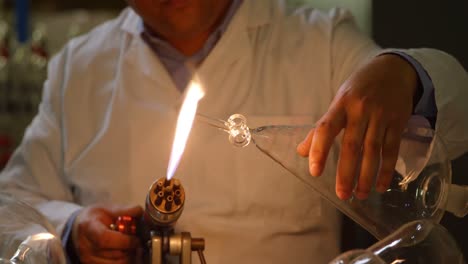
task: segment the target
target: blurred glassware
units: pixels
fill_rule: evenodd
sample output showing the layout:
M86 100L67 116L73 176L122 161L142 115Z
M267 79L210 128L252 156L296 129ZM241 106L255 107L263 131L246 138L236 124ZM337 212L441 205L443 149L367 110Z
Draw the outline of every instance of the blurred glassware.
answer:
M390 235L365 250L354 250L346 252L334 259L330 264L395 264L399 263L416 264L465 264L464 257L459 247L451 235L444 227L429 220L418 220L406 224Z
M367 200L360 200L354 197L345 201L339 199L335 192L336 179L335 174L335 163L330 161L337 158L338 151L332 151L326 163L323 177L310 177L308 159L297 154L297 147L314 127L313 125L294 126L276 125L268 125L255 128L248 128L245 116L237 114L232 115L227 121L214 119L198 114L197 119L228 133L230 142L234 145L240 147L246 147L251 141L262 152L274 160L352 219L379 239L384 238L406 223L416 220L425 219L430 219L436 222L440 221L445 211L448 199L457 199L461 197L452 195L451 186L451 165L447 157L444 145L435 132L419 119L412 119L404 131L400 145L398 159L390 187L383 193L379 193L373 188ZM461 204L467 203L465 199Z
M47 46L47 31L45 25L41 23L35 23L30 41L25 43L15 42L15 51L12 59L10 76L11 82L8 94L8 111L12 116L25 115L29 119L36 114L38 106L41 100L43 83L46 79L47 75L48 51Z
M14 48L15 47L11 62L11 67L10 78L11 82L8 91L8 112L12 115L24 114L26 112L27 98L27 80L29 77L29 69L30 48L28 44L26 43L15 42Z
M3 20L3 17L0 16L0 171L4 167L11 154L12 148L12 141L10 135L10 118L8 114L7 108L8 104L8 89L9 85L10 65L9 37L10 33L9 30L9 26L6 20ZM0 9L2 4L0 1ZM0 10L0 15L3 14Z
M6 20L2 20L0 16L0 114L6 113L7 107L7 91L9 83L10 68L10 60L9 37L9 26Z
M27 103L26 107L28 112L32 115L36 114L42 95L42 90L43 84L47 77L47 66L49 55L47 45L47 29L44 23L37 23L34 27L31 39L30 50L31 48L28 67L29 76L26 80L27 98Z
M0 171L5 167L12 154L13 148L13 139L9 136L7 132L2 129L0 132Z
M37 22L44 23L48 33L47 36L47 47L50 57L61 50L66 43L71 39L79 36L91 30L98 25L104 22L114 18L118 15L118 10L95 10L91 11L83 9L74 9L54 13L46 12L38 12L34 14L33 20L37 25Z
M14 263L41 264L45 263L60 264L66 263L65 256L60 240L53 227L42 214L29 205L7 194L0 193L0 263Z
M67 34L67 39L69 40L78 36L86 32L86 26L89 22L91 18L91 14L88 11L84 10L76 10L74 14L73 15Z

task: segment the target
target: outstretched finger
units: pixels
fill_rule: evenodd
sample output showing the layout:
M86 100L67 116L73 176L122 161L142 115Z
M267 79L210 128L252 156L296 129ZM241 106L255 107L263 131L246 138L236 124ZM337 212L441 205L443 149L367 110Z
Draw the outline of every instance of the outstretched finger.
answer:
M379 192L385 192L390 185L393 175L398 155L401 138L401 134L402 130L397 127L392 127L387 129L385 136L384 143L382 149L382 157L381 166L378 177L376 185L376 190Z
M311 145L309 153L309 164L310 174L314 176L320 176L322 173L331 147L336 137L340 132L344 128L346 120L346 116L344 111L341 107L337 107L333 106L321 119L317 124L312 137Z
M362 152L362 159L360 172L357 187L355 191L355 194L358 199L366 199L368 196L374 182L377 177L378 172L380 164L381 156L381 151L384 139L386 126L382 124L381 120L378 118L373 118L370 122L368 127L364 141L364 144Z
M364 117L354 117L353 119L348 121L343 138L338 164L336 180L336 193L340 199L344 200L349 199L352 193L355 177L357 173L359 159L360 159L361 150L368 123L368 120Z

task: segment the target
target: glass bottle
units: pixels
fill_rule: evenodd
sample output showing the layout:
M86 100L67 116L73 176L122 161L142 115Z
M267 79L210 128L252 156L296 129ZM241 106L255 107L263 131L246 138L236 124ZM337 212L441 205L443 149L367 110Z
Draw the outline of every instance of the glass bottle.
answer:
M25 203L7 194L0 193L0 263L31 264L44 264L48 263L57 264L66 264L65 255L59 238L54 228L42 214L32 207Z
M293 126L277 125L268 125L255 128L248 128L245 116L237 114L233 115L226 121L214 119L198 114L197 119L229 134L229 140L234 146L245 147L251 142L262 152L274 160L352 219L380 240L390 234L406 223L416 220L425 219L430 219L435 222L439 222L445 212L448 196L453 196L449 190L451 186L451 167L443 143L432 129L424 127L408 125L403 134L397 164L390 187L383 193L372 190L367 200L360 200L353 197L345 201L339 199L335 193L335 175L325 174L319 177L310 177L308 159L296 154L297 145L305 139L314 125ZM457 207L461 215L466 214L466 208L458 208L467 203L466 196L458 195L464 197L462 201L456 201L449 203ZM329 155L324 171L334 171L335 162L331 162L334 157ZM466 192L466 187L462 187L458 194Z
M464 264L465 262L463 254L453 238L447 230L440 225L427 220L418 220L406 224L390 235L365 250L358 249L349 251L342 254L329 263L331 264L394 264L399 263L424 264L441 264L445 263L458 264Z
M19 264L66 264L65 260L61 246L60 240L52 234L48 233L37 233L39 234L32 235L28 237L22 242L13 256L10 260L12 263Z

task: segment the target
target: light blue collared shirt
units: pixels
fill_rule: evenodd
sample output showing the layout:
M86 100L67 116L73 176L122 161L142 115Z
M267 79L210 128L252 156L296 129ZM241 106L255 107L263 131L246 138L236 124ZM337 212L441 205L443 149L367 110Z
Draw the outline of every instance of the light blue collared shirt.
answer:
M417 73L419 78L420 84L422 87L422 89L419 100L417 102L414 106L413 113L416 115L420 115L426 117L430 122L432 127L435 127L435 119L437 115L437 109L435 101L434 87L431 78L419 62L412 57L403 52L390 52L398 55L407 60L413 67ZM421 89L421 87L417 88Z
M142 23L142 37L146 42L158 56L160 60L172 78L172 79L178 90L182 92L188 84L192 77L191 67L195 67L199 66L212 50L228 27L233 17L244 0L233 0L222 22L210 35L201 49L193 55L189 57L184 55L176 49L168 42L160 37L149 28Z

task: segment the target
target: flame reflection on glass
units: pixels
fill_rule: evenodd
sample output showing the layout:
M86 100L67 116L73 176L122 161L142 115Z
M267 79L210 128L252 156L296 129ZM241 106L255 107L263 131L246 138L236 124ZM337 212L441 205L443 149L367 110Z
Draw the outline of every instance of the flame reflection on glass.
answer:
M185 149L186 144L197 110L198 102L204 95L203 90L199 82L193 81L189 85L187 93L179 113L174 140L173 144L166 177L169 181L172 178L179 164L182 155Z

